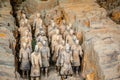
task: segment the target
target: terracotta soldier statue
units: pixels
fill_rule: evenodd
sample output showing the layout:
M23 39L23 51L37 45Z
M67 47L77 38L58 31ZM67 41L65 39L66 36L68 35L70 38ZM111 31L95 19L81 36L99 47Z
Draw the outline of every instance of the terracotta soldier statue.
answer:
M28 19L27 21L26 16L23 12L20 20L20 24L19 22L20 26L21 27L23 27L27 22L28 24Z
M35 30L40 29L38 28L42 26L42 19L40 17L40 13L37 13L33 23L33 30Z
M80 64L80 55L82 58L83 53L80 45L79 44L79 40L76 40L76 43L72 46L72 50L73 62L73 66L75 70L77 76L78 76L78 72Z
M43 29L42 27L42 26L38 28L40 29L36 29L35 32L35 37L36 39L39 34L43 34L46 35L46 33Z
M40 31L42 32L38 34L36 38L36 42L38 42L43 40L47 41L48 40L44 33L44 31Z
M38 45L36 45L35 50L31 55L31 61L32 67L31 68L31 72L30 77L31 75L31 80L35 80L33 79L36 78L36 80L40 80L40 67L42 67L42 64L41 55L39 51Z
M56 31L59 30L56 26L56 25L53 20L52 22L51 20L52 24L51 22L52 25L48 27L48 38L50 43L52 39L52 37L55 33L56 35Z
M56 30L56 35L55 33L52 37L51 47L52 49L52 53L53 55L55 48L56 43L57 44L59 39L61 35L60 36L59 30Z
M66 28L64 29L66 29L63 34L63 37L66 41L66 36L70 34L70 27L66 26Z
M60 46L63 42L62 43L63 39L61 34L60 34L55 37L55 41L53 41L52 46L52 51L53 49L52 55L53 53L52 58L53 62L54 61L55 64L57 60L57 56L56 55L58 54L59 44Z
M57 71L60 72L61 65L60 62L62 58L63 53L65 50L65 41L63 40L60 42L62 43L57 46L55 47L57 47L57 51L56 55L57 59L56 63Z
M50 55L50 51L48 46L47 45L46 41L42 41L43 46L42 47L40 50L42 61L42 67L43 69L41 70L45 69L45 74L47 78L48 72L49 63Z
M20 50L19 56L19 60L21 63L20 68L22 71L22 76L23 78L25 74L25 70L27 73L27 79L29 77L30 63L30 53L27 48L30 48L26 46L28 45L25 43L24 42Z
M48 37L50 43L51 41L51 37L52 33L55 28L55 24L53 20L51 20L51 25L48 26Z
M62 79L66 78L71 75L73 74L72 67L71 65L73 61L72 54L72 53L70 49L70 45L67 43L65 47L65 51L64 51L62 56L61 59L61 64L60 62L61 66L61 72L60 70L61 77Z
M71 28L70 33L71 34L67 35L66 40L66 42L70 44L71 47L75 42L77 39L75 35L73 34L74 32Z
M65 20L63 20L62 23L59 28L61 34L63 35L66 30L66 27Z

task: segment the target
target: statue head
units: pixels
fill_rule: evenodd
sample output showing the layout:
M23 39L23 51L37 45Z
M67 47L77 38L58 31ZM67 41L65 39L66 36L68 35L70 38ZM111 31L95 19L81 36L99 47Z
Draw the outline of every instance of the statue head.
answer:
M38 43L35 47L34 54L36 55L40 54L39 53Z
M74 30L70 29L70 34L73 35L74 34Z
M67 42L66 44L66 51L69 52L70 50L70 46Z
M35 47L35 52L38 52L39 48L38 47L38 43Z
M43 28L41 24L39 27L39 30L43 30Z
M55 25L55 24L54 20L51 20L51 26L54 27Z
M46 46L46 41L44 39L42 42L43 46Z
M24 36L25 35L27 37L29 33L29 30L25 30Z
M59 29L56 29L56 34L59 34L60 33Z
M40 18L40 13L37 13L36 16L38 18Z
M70 28L68 25L66 28L69 32Z
M26 18L24 22L26 24L26 28L28 25L28 20Z
M65 45L65 40L62 40L62 45Z
M79 45L79 40L76 40L76 44Z
M22 45L25 50L27 46L27 45L24 41L24 43Z
M61 37L57 36L56 39L59 40L60 38Z
M41 30L43 31L40 32L42 36L45 36L45 31Z
M62 20L62 24L66 25L64 24L66 23L65 20Z
M26 19L26 16L23 12L22 17L24 19Z
M77 38L74 34L73 37L74 43L77 39Z
M72 24L70 22L68 26L71 28L72 26Z

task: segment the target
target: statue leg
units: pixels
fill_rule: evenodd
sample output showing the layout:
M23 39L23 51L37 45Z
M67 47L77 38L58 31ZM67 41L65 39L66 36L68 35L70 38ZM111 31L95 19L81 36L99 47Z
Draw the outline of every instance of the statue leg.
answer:
M76 66L76 76L79 76L79 71L78 73L79 67L80 66Z
M64 76L61 76L61 80L64 80Z
M26 71L27 75L27 80L29 77L29 70Z
M47 78L48 74L48 67L46 67L45 70L45 75Z
M56 72L58 72L58 67L56 65L55 69L56 67Z
M60 68L62 67L58 66L58 71L60 75Z
M25 71L22 71L22 77L25 78Z
M42 66L41 70L42 74L44 72L44 68Z
M31 80L34 80L33 76L32 78L31 76Z
M37 78L34 80L40 80L39 77L35 77Z

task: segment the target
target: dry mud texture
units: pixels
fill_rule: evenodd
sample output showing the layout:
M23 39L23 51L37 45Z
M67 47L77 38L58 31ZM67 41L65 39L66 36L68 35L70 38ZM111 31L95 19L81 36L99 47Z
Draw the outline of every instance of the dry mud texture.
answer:
M14 60L13 49L12 51L13 47L11 46L12 42L15 46L16 42L15 44L15 39L12 32L16 29L15 23L14 23L15 21L12 15L11 16L12 11L12 8L10 4L10 0L0 0L0 80L13 80L14 78Z
M97 0L98 3L107 10L108 14L111 18L113 20L117 23L120 24L120 0Z

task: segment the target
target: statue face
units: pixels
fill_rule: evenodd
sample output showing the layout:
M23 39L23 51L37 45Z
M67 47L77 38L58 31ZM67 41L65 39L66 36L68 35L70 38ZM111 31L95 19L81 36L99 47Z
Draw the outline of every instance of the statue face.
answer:
M24 14L22 14L23 19L27 18L26 17L26 15Z
M65 24L65 20L63 20L62 23Z
M66 48L66 51L69 52L71 50L68 48Z
M38 19L40 17L40 13L37 13L36 17L37 15Z
M41 31L43 29L41 25L39 28Z
M74 32L71 28L70 33L72 36Z
M26 25L28 25L27 22L28 24L28 20L24 18L25 20Z
M59 30L57 28L56 33L59 34Z
M70 30L70 28L71 27L67 26L67 30Z
M26 49L26 43L23 43L23 48Z
M66 44L66 51L69 52L70 50L70 45L68 44Z
M63 39L62 42L63 46L65 43L65 41Z
M76 44L78 45L79 44L79 40L76 40Z
M42 35L46 34L45 33L42 29L41 34Z
M72 26L72 24L70 22L69 25L70 29Z
M54 21L52 19L51 22L52 27L56 26L55 25Z
M36 45L35 48L35 52L39 51L38 50L38 45Z
M60 39L58 35L57 38L58 41Z
M46 41L43 41L43 46L46 46Z
M30 31L26 31L25 34L27 36L29 32Z
M73 39L76 40L77 40L77 38L74 34L73 36Z

